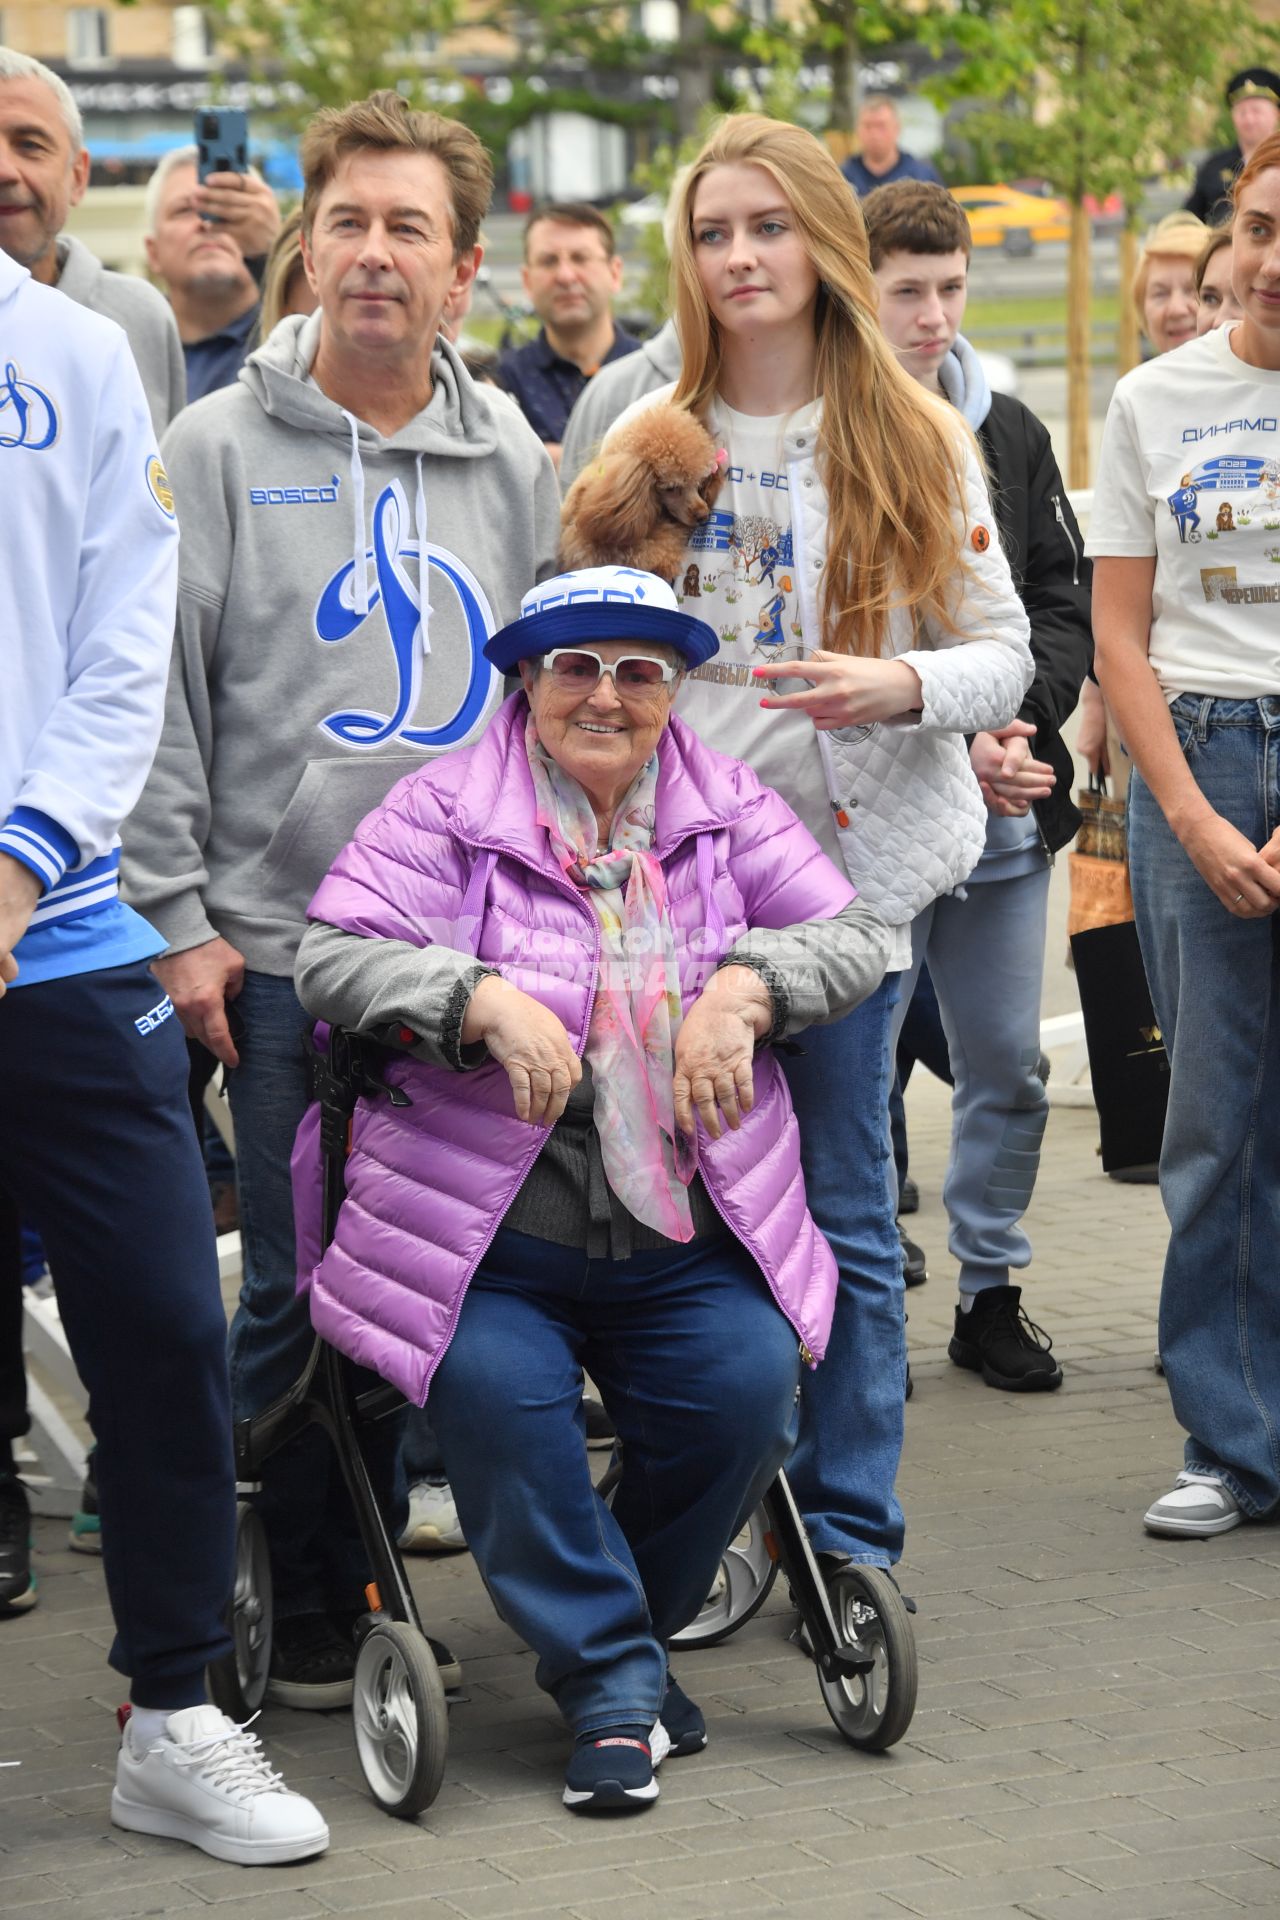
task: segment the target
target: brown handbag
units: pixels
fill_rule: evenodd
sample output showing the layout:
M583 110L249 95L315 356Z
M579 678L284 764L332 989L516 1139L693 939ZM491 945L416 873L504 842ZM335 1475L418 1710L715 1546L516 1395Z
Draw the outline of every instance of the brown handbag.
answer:
M1105 779L1091 776L1088 788L1077 793L1076 800L1083 817L1074 848L1068 856L1070 892L1067 925L1068 936L1093 929L1133 921L1134 909L1129 877L1124 801L1109 795Z

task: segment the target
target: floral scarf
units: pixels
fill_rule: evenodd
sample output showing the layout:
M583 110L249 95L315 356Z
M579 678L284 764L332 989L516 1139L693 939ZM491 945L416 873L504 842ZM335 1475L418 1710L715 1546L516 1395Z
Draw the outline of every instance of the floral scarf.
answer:
M686 1242L694 1235L687 1188L697 1169L697 1143L675 1126L673 1093L674 1046L683 1015L664 873L652 852L658 762L655 755L642 767L615 812L606 849L599 850L596 817L584 791L545 751L530 714L525 740L535 792L537 822L546 829L553 853L568 879L587 893L601 927L600 966L585 1050L594 1078L596 1124L608 1184L635 1218L673 1241Z

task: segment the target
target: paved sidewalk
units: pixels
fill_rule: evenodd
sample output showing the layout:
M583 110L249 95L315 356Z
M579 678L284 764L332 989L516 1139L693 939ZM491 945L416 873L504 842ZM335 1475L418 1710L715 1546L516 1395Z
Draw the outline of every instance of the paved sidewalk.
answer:
M1056 1396L1001 1396L946 1361L951 1299L938 1199L947 1124L943 1091L924 1080L911 1091L915 1171L926 1199L912 1229L930 1253L934 1279L909 1297L914 1377L903 1488L910 1524L904 1586L919 1599L920 1705L907 1739L889 1756L865 1757L843 1746L825 1716L810 1667L789 1644L783 1595L727 1645L678 1661L680 1680L708 1711L710 1749L664 1768L660 1806L641 1820L604 1825L572 1818L557 1803L566 1741L532 1678L532 1661L494 1617L467 1556L417 1564L424 1614L464 1659L469 1700L455 1709L444 1793L415 1827L378 1814L359 1783L347 1717L266 1712L263 1726L291 1782L322 1802L334 1834L330 1855L309 1866L246 1872L174 1844L115 1834L106 1819L119 1685L103 1662L110 1635L99 1567L64 1550L61 1524L39 1525L40 1607L0 1626L0 1759L22 1763L0 1773L0 1910L11 1920L102 1920L206 1910L273 1920L396 1909L436 1920L513 1920L536 1913L588 1920L692 1920L765 1911L796 1920L1025 1916L1025 1920L1158 1920L1280 1911L1280 1531L1248 1527L1212 1543L1155 1542L1142 1534L1140 1513L1177 1467L1180 1443L1151 1354L1163 1225L1155 1190L1112 1184L1098 1170L1091 1113L1055 1111L1031 1225L1038 1252L1030 1307L1054 1334L1068 1377Z

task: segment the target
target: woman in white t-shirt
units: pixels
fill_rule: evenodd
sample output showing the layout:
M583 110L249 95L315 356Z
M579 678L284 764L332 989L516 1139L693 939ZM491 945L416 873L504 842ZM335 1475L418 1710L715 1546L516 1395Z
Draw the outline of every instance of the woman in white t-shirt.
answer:
M684 367L673 397L705 419L727 454L727 479L710 520L693 538L675 585L686 606L718 630L722 650L707 670L687 676L677 709L711 746L744 760L785 798L896 933L887 983L849 1018L811 1033L785 1064L797 1114L808 1204L836 1254L841 1277L832 1340L824 1365L804 1382L799 1445L789 1470L815 1548L832 1559L888 1567L901 1557L904 1521L893 1490L902 1440L905 1352L901 1249L890 1191L887 1134L891 1015L915 913L966 878L983 848L987 815L962 736L1013 721L1032 674L1027 620L1000 548L981 468L969 429L904 373L881 335L864 225L855 200L825 146L802 128L743 114L721 121L690 168L676 207L672 278Z
M1280 135L1256 148L1234 186L1233 285L1244 316L1131 373L1118 384L1107 419L1090 527L1098 675L1136 766L1130 789L1129 844L1138 933L1172 1072L1159 1182L1172 1229L1160 1304L1160 1348L1176 1416L1187 1432L1184 1472L1144 1518L1152 1533L1210 1536L1273 1511L1280 1499L1280 989L1275 912L1280 905Z

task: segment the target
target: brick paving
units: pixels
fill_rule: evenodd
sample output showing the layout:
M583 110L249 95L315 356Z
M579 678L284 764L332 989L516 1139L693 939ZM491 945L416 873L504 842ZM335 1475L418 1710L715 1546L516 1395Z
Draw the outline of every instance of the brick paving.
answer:
M557 1802L566 1739L532 1679L532 1660L495 1619L468 1556L416 1564L423 1615L464 1659L467 1700L454 1708L445 1789L416 1826L396 1823L374 1809L358 1778L347 1716L266 1711L262 1725L290 1781L320 1801L332 1826L332 1851L314 1864L247 1872L177 1845L113 1832L107 1816L118 1684L104 1664L110 1633L99 1566L65 1551L63 1523L39 1523L40 1607L0 1626L0 1759L22 1763L0 1772L0 1910L11 1920L117 1920L199 1911L272 1920L398 1910L439 1920L506 1920L536 1914L586 1920L696 1920L760 1910L799 1919L1171 1920L1280 1911L1280 1541L1274 1525L1248 1527L1211 1543L1158 1542L1143 1535L1139 1515L1177 1466L1180 1441L1151 1359L1163 1222L1154 1189L1117 1186L1099 1172L1091 1113L1055 1110L1030 1227L1037 1250L1029 1305L1053 1333L1068 1376L1056 1396L1001 1396L945 1359L952 1295L938 1197L945 1153L945 1097L927 1080L911 1091L914 1168L925 1198L912 1230L930 1252L933 1281L909 1298L914 1378L902 1488L910 1524L903 1585L919 1599L920 1706L905 1741L887 1757L847 1749L828 1722L809 1666L789 1643L782 1593L728 1645L679 1658L680 1679L708 1711L709 1750L664 1768L660 1806L640 1819L606 1826L569 1817Z

